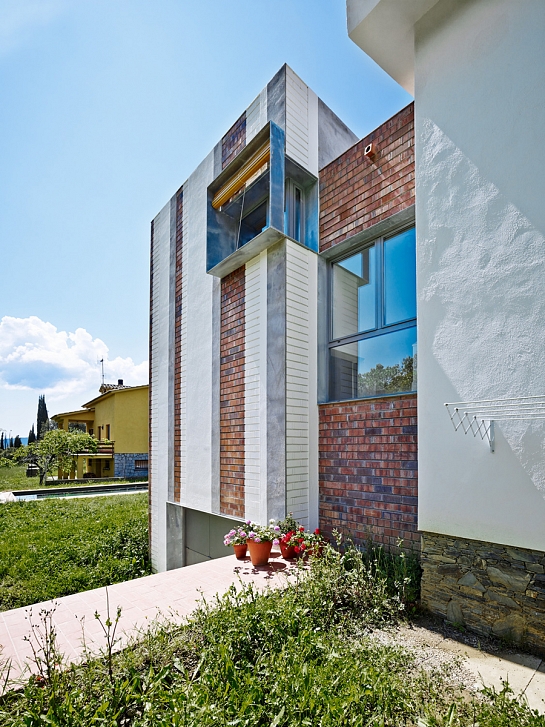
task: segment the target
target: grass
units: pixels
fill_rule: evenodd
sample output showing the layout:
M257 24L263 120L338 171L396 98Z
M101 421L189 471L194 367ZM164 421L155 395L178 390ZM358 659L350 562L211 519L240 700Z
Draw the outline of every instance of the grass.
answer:
M499 694L490 691L476 697L455 686L444 672L424 669L407 650L379 643L368 636L372 629L404 617L403 595L408 585L414 590L418 585L399 582L390 573L409 574L406 562L397 563L388 571L377 559L352 552L346 557L328 549L325 558L315 561L309 575L284 590L258 594L251 585L237 593L234 588L213 604L202 604L185 626L176 626L168 622L156 624L118 655L88 658L85 663L64 670L54 669L28 681L20 691L7 693L0 700L0 723L1 727L53 725L71 727L102 725L125 727L331 727L503 727L545 727L545 719L511 696L507 687Z
M26 465L17 465L12 467L0 467L0 491L25 490L39 489L44 487L58 487L83 486L87 483L78 482L72 483L66 482L60 483L48 480L47 485L40 485L39 477L26 477ZM110 482L117 484L149 480L147 477L116 480ZM108 484L109 480L101 480L99 484ZM88 482L89 486L94 482Z
M0 504L0 610L10 609L142 576L150 572L148 553L148 500L145 494L68 500L50 500Z

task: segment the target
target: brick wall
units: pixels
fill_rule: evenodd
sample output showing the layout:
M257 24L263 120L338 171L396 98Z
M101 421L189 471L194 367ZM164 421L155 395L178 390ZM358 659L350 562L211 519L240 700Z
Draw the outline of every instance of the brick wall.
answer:
M175 503L181 501L181 440L182 436L181 407L181 371L182 291L182 256L183 234L183 190L179 190L176 197L176 228L175 271L175 300L174 345L175 349L174 358L174 490L173 494Z
M420 542L417 532L417 423L416 396L412 394L397 397L320 405L319 410L319 481L320 526L327 534L335 528L351 535L358 541L366 540L370 535L375 542L395 547L398 538L402 538L406 546Z
M244 517L245 494L244 489L244 377L245 355L245 266L242 266L221 280L221 328L220 351L220 509L222 514L237 517Z
M324 251L336 244L381 221L413 204L415 195L414 156L414 103L405 108L320 171L320 251ZM364 156L364 149L371 142L375 153L369 158Z
M226 167L246 145L246 113L244 112L241 116L229 130L222 139L222 170Z

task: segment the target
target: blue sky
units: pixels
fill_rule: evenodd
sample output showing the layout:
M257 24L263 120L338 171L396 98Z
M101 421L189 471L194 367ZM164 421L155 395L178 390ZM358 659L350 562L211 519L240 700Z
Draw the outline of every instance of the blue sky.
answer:
M97 358L106 357L106 378L136 385L147 380L149 277L149 231L152 218L285 61L361 137L408 103L412 99L348 39L343 0L85 0L0 0L0 254L2 277L0 316L0 427L25 436L35 417L38 395L45 392L50 413L76 408L94 396L101 379Z

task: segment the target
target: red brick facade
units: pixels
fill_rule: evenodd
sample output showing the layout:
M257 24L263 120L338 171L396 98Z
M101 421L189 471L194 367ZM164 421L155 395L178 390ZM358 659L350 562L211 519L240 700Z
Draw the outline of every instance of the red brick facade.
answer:
M320 251L323 251L415 203L414 153L414 103L401 111L320 171ZM363 150L370 144L374 145L372 156L366 157Z
M220 510L222 514L237 517L244 517L245 498L244 483L244 402L245 330L245 266L242 266L221 280L220 387Z
M176 233L175 266L175 289L174 354L174 489L173 496L175 502L180 502L181 498L181 390L181 351L182 309L182 256L183 234L183 192L181 189L176 196Z
M222 139L222 169L224 169L238 154L246 146L246 113L244 112Z
M320 527L329 534L335 527L360 541L369 538L392 548L401 537L406 545L419 542L417 531L417 426L415 393L401 396L320 405L319 455ZM414 105L410 104L323 169L320 173L320 251L324 251L414 204L415 187L414 166ZM367 158L363 151L372 143L372 154Z
M319 451L320 527L328 534L335 528L351 535L359 542L370 537L376 542L395 547L399 538L403 539L405 546L418 543L417 524L417 424L416 396L412 394L398 397L320 405L319 410Z

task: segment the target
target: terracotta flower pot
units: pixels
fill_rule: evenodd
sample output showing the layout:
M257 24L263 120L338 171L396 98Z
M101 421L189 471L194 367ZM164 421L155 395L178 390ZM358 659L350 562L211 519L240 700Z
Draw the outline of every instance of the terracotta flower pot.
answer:
M260 566L267 565L272 547L272 542L270 541L255 542L254 540L249 540L248 545L251 561L254 566Z
M295 547L290 545L289 546L284 543L280 541L280 548L283 559L291 559L295 558L296 554Z
M243 544L233 545L234 552L236 559L240 560L244 560L246 556L247 552L247 544L245 543Z

